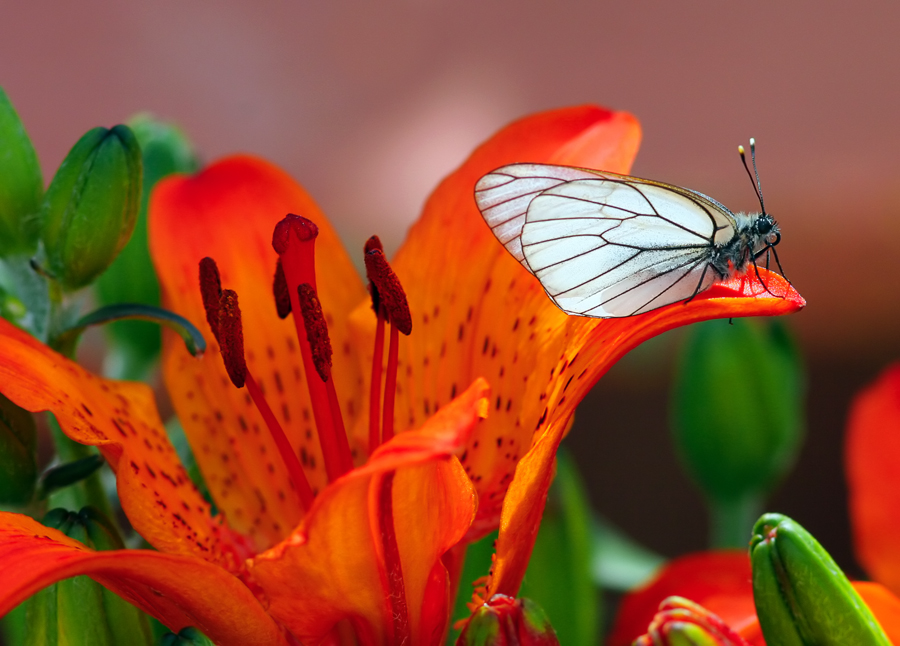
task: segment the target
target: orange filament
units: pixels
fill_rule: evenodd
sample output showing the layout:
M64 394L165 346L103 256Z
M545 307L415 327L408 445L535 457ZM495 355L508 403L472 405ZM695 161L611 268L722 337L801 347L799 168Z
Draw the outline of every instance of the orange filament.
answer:
M384 332L385 322L384 317L376 312L376 329L370 387L369 435L369 454L371 455L381 443L380 430L379 424L382 370L382 364L384 349Z

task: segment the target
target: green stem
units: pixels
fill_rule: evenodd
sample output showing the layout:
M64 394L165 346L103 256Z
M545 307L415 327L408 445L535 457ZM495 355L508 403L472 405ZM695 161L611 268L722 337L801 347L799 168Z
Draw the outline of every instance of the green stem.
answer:
M710 546L715 549L726 549L733 548L746 549L750 540L754 524L763 511L763 498L756 494L749 494L741 498L733 500L722 500L708 499L708 506L710 517Z

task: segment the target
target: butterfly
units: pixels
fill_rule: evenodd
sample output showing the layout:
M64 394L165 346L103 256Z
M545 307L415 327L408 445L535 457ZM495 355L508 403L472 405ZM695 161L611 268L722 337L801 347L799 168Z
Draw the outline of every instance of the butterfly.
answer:
M777 223L765 209L755 159L755 141L749 140L756 179L754 186L763 212L756 214L734 213L719 202L696 191L651 180L588 169L528 163L508 165L488 173L477 182L474 195L478 207L495 236L518 261L537 278L553 302L567 314L601 318L630 317L681 301L687 302L716 283L747 272L752 265L761 283L756 260L771 253L782 270L774 249L782 237ZM742 145L738 148L746 170L750 174Z

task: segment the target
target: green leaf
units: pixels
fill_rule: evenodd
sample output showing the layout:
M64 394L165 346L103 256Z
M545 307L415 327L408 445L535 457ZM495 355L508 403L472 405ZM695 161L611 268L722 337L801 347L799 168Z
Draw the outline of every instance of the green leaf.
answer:
M105 460L101 454L93 454L80 459L50 468L41 477L38 489L38 499L44 499L54 492L81 481L90 476L105 464Z
M557 455L557 474L550 491L540 528L519 596L533 600L545 611L562 645L592 645L599 643L601 614L601 607L599 593L593 581L591 566L593 551L591 513L584 487L574 463L562 449Z
M0 394L0 504L9 505L25 505L33 498L37 474L37 440L35 423L31 413L20 408L4 396Z
M177 314L161 308L141 304L123 303L100 308L84 316L73 325L59 333L51 342L51 346L67 356L71 356L79 338L87 327L125 320L133 320L146 321L171 328L182 338L189 352L194 356L201 356L206 351L206 343L204 337L191 322Z
M657 554L635 542L624 533L604 519L596 515L592 523L593 556L591 570L595 584L601 588L620 592L624 592L640 586L653 577L666 560L662 555Z

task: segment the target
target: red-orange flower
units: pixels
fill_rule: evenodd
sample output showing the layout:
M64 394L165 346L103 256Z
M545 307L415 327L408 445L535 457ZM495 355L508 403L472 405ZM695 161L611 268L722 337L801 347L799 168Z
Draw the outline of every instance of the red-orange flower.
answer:
M900 364L894 364L883 372L878 379L859 394L853 403L848 423L845 456L849 495L849 508L856 552L860 562L872 578L888 587L896 594L900 594Z
M766 646L756 613L752 588L750 559L747 552L736 550L690 554L672 560L649 582L624 597L607 646L629 646L639 636L645 633L661 602L671 596L683 597L698 604L719 617L746 640L755 646ZM900 599L880 584L867 582L854 582L854 587L872 611L890 639L895 643L900 643Z
M670 328L708 318L789 313L804 305L801 297L777 275L762 272L768 290L754 277L740 277L710 289L691 301L628 319L599 321L565 316L549 302L536 280L508 255L481 220L471 194L479 176L513 161L562 163L627 173L639 141L639 127L631 116L588 106L539 114L510 125L486 143L438 187L395 260L394 269L408 296L413 334L400 344L394 422L398 435L369 456L369 368L383 364L374 357L375 317L362 283L328 223L307 194L278 168L247 156L223 160L195 176L161 183L151 205L151 242L167 305L213 336L197 285L197 262L211 256L218 265L229 312L239 296L249 389L257 383L316 497L311 507L284 462L251 393L235 388L221 361L218 345L197 361L172 336L165 341L165 382L220 514L213 518L173 453L145 387L98 380L7 325L0 326L0 391L28 410L53 410L66 433L80 442L98 445L117 474L120 502L136 530L161 552L93 553L19 515L0 515L0 558L15 555L25 563L53 553L58 567L22 567L0 584L0 611L57 578L85 572L176 628L192 623L221 643L277 643L285 629L300 639L315 641L346 619L363 643L437 643L446 628L450 580L441 556L467 534L472 538L500 525L497 560L487 591L515 595L528 559L552 475L554 454L581 397L620 356L641 342ZM272 230L286 213L298 213L318 225L316 278L308 281L318 296L334 349L328 387L321 387L291 321L278 319L271 291L277 256L272 246ZM339 418L345 421L356 469L322 448L328 436L340 445ZM491 383L489 419L477 425L486 391L482 376ZM289 283L297 269L282 255ZM398 625L397 604L407 609Z

